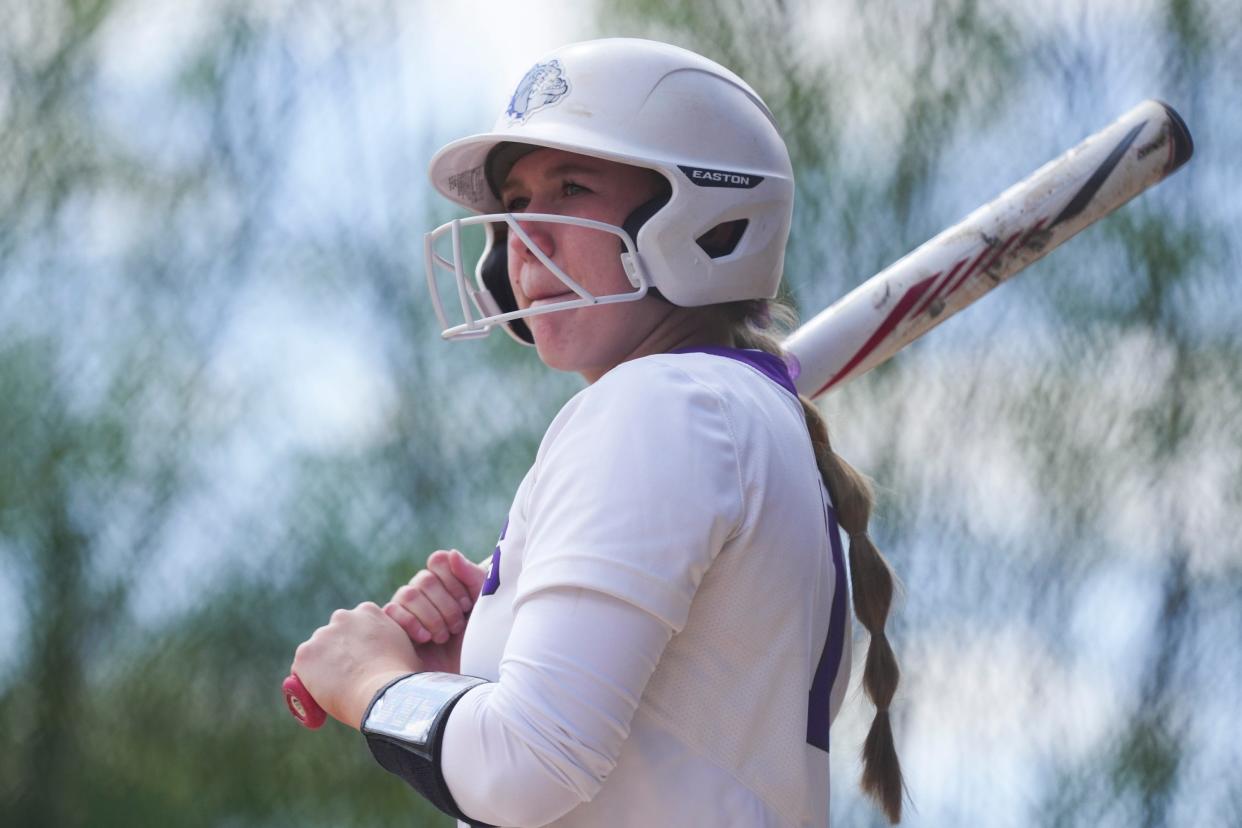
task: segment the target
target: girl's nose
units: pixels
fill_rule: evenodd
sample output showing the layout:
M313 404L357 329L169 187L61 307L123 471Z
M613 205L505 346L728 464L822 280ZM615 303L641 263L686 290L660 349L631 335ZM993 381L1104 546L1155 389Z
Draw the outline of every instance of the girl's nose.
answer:
M552 234L549 230L549 226L546 222L531 221L518 223L521 229L540 250L543 254L550 258L556 253ZM537 257L532 253L517 233L511 231L508 235L509 256L532 261L537 261Z

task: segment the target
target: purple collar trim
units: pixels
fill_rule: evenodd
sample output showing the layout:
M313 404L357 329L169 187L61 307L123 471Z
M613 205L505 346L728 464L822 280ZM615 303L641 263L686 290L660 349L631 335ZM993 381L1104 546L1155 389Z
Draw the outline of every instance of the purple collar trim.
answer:
M798 375L800 366L791 355L788 359L788 363L775 355L763 351L717 346L700 346L674 350L670 353L704 353L737 360L753 367L796 397L798 393L794 381Z

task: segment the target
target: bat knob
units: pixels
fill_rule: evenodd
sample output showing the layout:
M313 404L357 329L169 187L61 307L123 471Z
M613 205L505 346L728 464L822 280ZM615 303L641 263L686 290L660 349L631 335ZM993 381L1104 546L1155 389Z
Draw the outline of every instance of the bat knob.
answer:
M326 721L327 715L314 699L305 687L298 676L291 674L283 681L282 688L286 703L292 715L304 726L310 729L318 729Z

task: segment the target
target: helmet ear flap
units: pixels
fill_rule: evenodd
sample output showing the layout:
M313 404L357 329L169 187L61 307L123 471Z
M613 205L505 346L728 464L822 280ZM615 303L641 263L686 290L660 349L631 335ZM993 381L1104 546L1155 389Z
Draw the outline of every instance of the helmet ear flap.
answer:
M662 183L660 190L652 197L638 206L630 213L622 224L622 228L636 244L639 231L644 224L670 201L673 190L667 180L660 176ZM660 299L665 299L657 286L652 286L647 294ZM627 253L625 244L618 239L621 254Z
M508 276L507 259L507 238L508 228L502 224L497 226L489 225L488 247L477 267L477 274L479 281L490 294L503 313L519 310ZM506 323L510 332L521 341L533 345L534 340L529 328L523 319L515 319Z
M660 175L662 184L658 192L652 197L635 208L627 217L622 225L622 229L637 243L638 232L645 223L670 201L672 193L671 185ZM623 242L621 246L621 253L626 252Z

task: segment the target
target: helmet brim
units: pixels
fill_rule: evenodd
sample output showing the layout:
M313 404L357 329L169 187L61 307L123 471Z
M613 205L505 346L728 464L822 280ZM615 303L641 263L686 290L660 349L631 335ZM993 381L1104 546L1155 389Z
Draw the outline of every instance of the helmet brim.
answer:
M447 144L432 159L429 165L429 177L436 190L452 201L478 213L504 212L497 190L503 183L500 163L496 165L494 180L489 178L489 157L502 144L523 145L534 148L549 148L655 170L671 181L671 171L652 164L650 158L613 153L592 152L588 149L595 135L595 131L566 129L563 125L557 128L555 137L541 135L528 129L521 133L491 132L472 135ZM504 175L525 152L518 151L511 157L499 159L508 161L508 167L503 170Z

